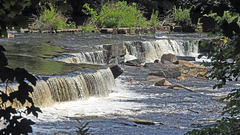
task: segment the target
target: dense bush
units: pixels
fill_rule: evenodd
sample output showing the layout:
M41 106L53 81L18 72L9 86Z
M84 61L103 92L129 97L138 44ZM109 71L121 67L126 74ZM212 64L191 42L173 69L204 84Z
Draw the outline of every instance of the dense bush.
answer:
M35 18L34 24L33 22L30 28L34 29L47 30L45 29L61 30L67 27L75 27L75 23L73 22L67 23L68 18L66 17L59 11L50 4L48 4L49 6L49 8L44 8L41 12L39 17L35 17L34 20Z
M190 9L182 9L181 7L177 8L178 7L174 6L174 20L177 24L178 25L186 25L191 24L190 11Z
M99 28L103 28L114 27L118 28L119 27L145 27L149 24L150 25L154 25L154 26L158 24L158 12L153 12L152 17L151 15L151 20L148 22L146 18L145 18L140 10L138 10L137 6L134 2L132 5L128 5L126 1L121 1L123 2L118 1L120 2L112 3L107 3L104 5L102 7L101 11L98 13L89 6L89 4L86 4L85 3L83 12L89 15L91 15L90 20L92 24Z

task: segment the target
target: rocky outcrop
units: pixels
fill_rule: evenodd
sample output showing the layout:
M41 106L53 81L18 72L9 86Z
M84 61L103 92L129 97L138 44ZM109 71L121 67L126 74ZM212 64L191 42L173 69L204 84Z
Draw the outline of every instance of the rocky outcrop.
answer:
M148 68L150 71L149 75L160 76L160 77L171 78L176 78L180 76L181 76L181 70L182 66L175 64L169 64L153 63L146 63L144 67Z
M177 59L176 55L170 53L168 54L163 54L161 58L161 63L164 64L168 64L172 63L173 64L174 63L175 65L178 61L178 57Z
M148 69L149 69L149 75L157 76L167 78L175 78L179 80L183 81L187 80L186 77L198 77L207 78L200 72L206 72L207 68L207 67L202 66L192 63L188 61L181 60L177 60L177 58L175 55L171 54L165 54L167 55L163 55L161 59L161 63L156 63L158 62L152 63L147 63L143 66ZM177 64L172 64L175 63Z
M206 71L207 69L207 67L198 65L199 64L195 64L187 61L182 60L178 60L178 65L182 65L182 66L190 68L194 68L199 71Z

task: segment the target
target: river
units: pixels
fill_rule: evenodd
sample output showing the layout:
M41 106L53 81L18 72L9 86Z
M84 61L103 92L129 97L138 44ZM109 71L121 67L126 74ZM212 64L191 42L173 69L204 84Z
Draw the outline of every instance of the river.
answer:
M137 58L145 62L152 62L156 59L159 59L163 53L172 53L183 56L192 56L196 57L198 54L198 40L206 36L203 34L166 34L158 33L150 35L136 35L86 34L19 34L13 39L1 39L0 43L8 50L7 55L11 67L21 66L38 76L39 82L46 81L46 88L44 83L44 90L49 88L50 94L46 97L42 97L36 96L35 101L39 100L48 102L47 104L39 103L43 112L38 118L31 116L26 116L37 123L33 126L33 134L40 135L51 134L76 134L77 127L87 123L91 134L100 135L124 134L125 135L181 135L193 129L197 128L198 123L204 126L210 125L221 117L221 110L225 103L221 103L216 100L217 97L225 95L233 88L239 87L239 82L229 82L224 88L218 89L212 89L212 86L218 81L212 80L205 80L194 78L190 78L186 81L180 81L172 78L166 79L172 83L179 83L189 88L196 90L196 93L185 90L175 90L171 89L166 86L154 86L152 82L147 81L148 70L142 66L127 66L121 63L122 58L128 59ZM121 44L125 43L128 51L125 56L118 57L114 56L111 60L107 59L101 50L106 45ZM114 80L109 73L109 69L105 66L109 61L113 61L117 64L124 70L123 74ZM55 82L60 85L55 87ZM78 121L82 122L79 125Z

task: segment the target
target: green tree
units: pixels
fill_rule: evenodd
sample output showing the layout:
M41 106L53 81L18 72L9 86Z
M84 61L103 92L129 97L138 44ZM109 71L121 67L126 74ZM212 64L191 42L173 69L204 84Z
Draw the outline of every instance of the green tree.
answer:
M193 23L198 23L199 21L203 23L203 27L215 34L220 38L214 40L214 41L218 40L219 41L223 39L222 45L218 46L207 55L211 60L211 62L202 63L206 66L212 66L208 72L210 74L209 78L219 80L219 83L214 86L214 88L219 88L224 87L228 81L238 81L240 74L240 28L238 24L238 17L234 19L229 19L229 17L224 17L224 14L227 12L233 16L239 16L240 10L240 1L230 0L202 0L196 2L194 7L191 9L190 14ZM240 134L240 121L239 117L240 109L240 88L237 88L230 91L227 97L226 97L221 100L230 100L227 104L223 109L223 114L229 114L221 120L220 120L211 127L205 128L198 130L194 130L186 134Z
M15 27L16 30L20 29L20 27L27 27L27 20L28 20L26 16L22 15L22 11L26 8L25 7L32 5L31 4L30 0L13 0L15 1L9 0L0 0L0 35L7 35L7 28L10 29L12 29L12 27Z

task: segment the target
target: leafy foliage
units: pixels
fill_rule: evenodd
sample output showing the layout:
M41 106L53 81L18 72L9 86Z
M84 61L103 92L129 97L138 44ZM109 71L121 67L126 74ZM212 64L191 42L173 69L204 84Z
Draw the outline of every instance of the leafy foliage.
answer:
M0 78L2 82L2 83L6 83L6 90L4 91L0 91L0 99L1 97L0 106L0 119L3 120L4 124L7 127L1 130L0 129L0 134L24 134L31 133L32 131L31 125L35 123L29 119L24 118L21 114L25 114L27 115L32 114L37 117L38 117L38 112L41 112L40 108L36 107L35 106L33 101L29 94L33 92L33 89L26 81L30 82L31 84L36 85L36 78L32 75L28 73L25 69L21 68L12 69L6 66L8 65L7 59L4 54L3 51L7 51L3 48L4 47L0 45ZM18 88L19 89L12 92L9 92L7 82L11 82L15 81L19 84ZM16 102L16 101L21 103L22 107L25 103L29 102L29 106L27 106L25 110L17 110L17 109L13 107L14 102Z
M34 23L32 24L32 28L34 29L47 30L45 29L61 30L65 27L67 26L67 18L59 11L50 4L48 4L49 6L49 8L44 8L44 9L41 13L39 17L40 18L36 18Z
M206 0L202 1L197 1L196 6L191 9L191 14L192 22L196 23L200 20L205 28L209 28L208 30L218 35L218 38L213 40L212 42L218 41L222 43L209 53L207 55L211 60L211 62L202 63L206 66L212 66L208 72L210 78L219 80L219 83L214 86L214 88L220 88L224 86L229 81L238 81L240 74L240 36L239 17L240 9L239 11L240 3L232 0L219 0L221 1L213 0ZM205 128L198 130L194 130L186 134L240 134L239 128L240 100L240 88L236 89L233 89L227 96L221 100L230 100L227 104L223 109L223 114L230 114L230 118L226 117L219 121L212 127Z
M177 8L178 7L174 6L174 20L177 24L178 25L186 25L191 24L190 11L190 9L182 9L181 7Z
M149 21L149 25L152 26L157 26L159 23L158 15L159 15L158 11L154 12L156 11L153 10L151 17Z
M81 123L80 120L76 121L80 124L80 126L76 128L79 129L75 132L79 135L88 135L91 133L88 133L89 129L88 127L87 129L87 125L90 123L84 123L86 124Z
M7 34L7 28L10 29L12 29L12 27L15 27L15 29L19 30L21 26L22 27L27 27L27 20L26 16L22 15L22 11L28 6L31 4L30 0L13 0L15 1L5 0L6 1L1 0L0 3L0 33L1 37L2 35L6 36Z
M94 9L90 8L90 5L86 3L83 7L86 8L82 11L88 15L91 15L90 21L97 27L99 28L112 27L132 27L137 26L144 27L148 25L148 24L153 25L157 25L158 23L158 13L157 11L152 14L150 22L148 22L146 18L145 18L140 10L138 10L137 6L134 2L132 5L127 4L127 2L125 1L118 1L120 2L112 3L107 3L104 5L103 6L100 12L98 14Z
M233 135L239 135L240 133L240 120L236 118L222 118L222 119L218 121L215 123L214 123L213 127L206 127L200 130L198 130L194 129L194 130L185 134L186 135L222 135L220 134L224 135L228 135L226 134Z

